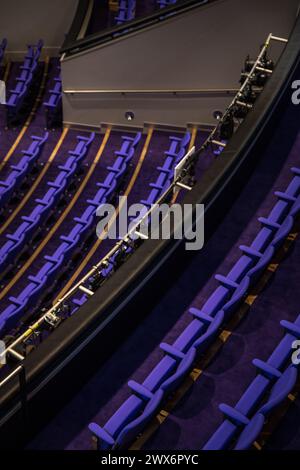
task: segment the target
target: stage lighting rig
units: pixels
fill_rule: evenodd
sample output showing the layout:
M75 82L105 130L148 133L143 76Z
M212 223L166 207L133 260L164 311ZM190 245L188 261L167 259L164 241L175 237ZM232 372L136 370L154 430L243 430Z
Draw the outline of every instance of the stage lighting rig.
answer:
M261 66L270 71L273 71L274 69L274 61L268 57L268 52L269 51L265 50L260 61Z
M233 109L233 114L234 118L238 120L245 119L248 113L251 108L246 105L245 103L237 101L237 102Z
M24 345L24 355L26 356L39 346L42 340L42 332L39 330L37 330L33 332L30 337L25 339L23 343Z
M59 307L58 308L56 313L58 314L60 318L64 320L68 318L71 314L71 308L69 303L65 302Z
M97 270L95 274L90 278L89 283L89 289L92 291L96 291L101 285L105 279L105 277L102 273L102 271L97 268Z
M221 141L223 140L227 141L230 140L234 132L235 125L232 111L230 111L225 117L221 123L219 133Z
M250 55L248 54L245 61L244 66L244 70L246 73L250 73L256 63L256 61L251 59L250 60Z
M117 252L114 260L115 262L115 267L117 268L121 266L125 261L127 258L128 254L127 250L128 248L126 244L124 242L120 247L120 248Z
M57 311L53 312L52 312L45 315L44 320L48 327L50 327L50 329L54 329L55 328L60 324L62 320L61 319L57 314Z
M242 86L249 77L249 79L251 84L256 87L261 88L265 85L269 77L272 73L274 69L274 63L268 56L267 50L265 50L262 55L258 62L251 59L249 55L247 56L244 64L244 68L241 73L240 82ZM264 46L261 46L260 50L263 50Z

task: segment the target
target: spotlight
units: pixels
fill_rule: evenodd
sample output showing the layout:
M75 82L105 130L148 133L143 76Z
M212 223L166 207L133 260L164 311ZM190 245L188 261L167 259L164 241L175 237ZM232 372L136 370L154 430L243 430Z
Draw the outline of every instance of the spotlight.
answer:
M232 136L234 132L234 121L232 113L229 113L225 118L220 127L220 139L223 140L228 141Z
M236 105L233 112L233 116L237 119L243 119L247 116L249 109L247 106L240 106Z
M125 260L127 255L126 246L121 246L119 250L117 251L114 259L115 267L117 268L121 266Z
M127 111L125 114L125 116L126 120L130 121L134 120L135 115L134 114L132 111Z
M242 86L246 80L248 76L248 72L247 74L244 70L242 70L240 80L239 82Z
M274 62L268 57L267 50L266 50L263 55L260 61L262 67L267 69L270 70L274 70Z
M243 85L247 78L248 78L249 74L253 68L255 64L255 61L250 59L250 56L248 55L245 60L244 65L244 67L241 73L240 82L241 85Z
M218 121L220 121L222 119L223 115L223 113L221 111L217 110L213 112L213 116L215 120L216 119Z
M253 85L249 84L247 85L246 85L239 100L247 104L253 104L255 101L257 96L255 92L253 91L252 86Z
M264 87L268 79L269 78L267 74L263 72L257 72L253 78L252 78L251 82L254 86L259 87Z
M93 290L91 291L96 291L101 285L103 282L105 278L105 276L99 271L100 272L96 271L98 272L92 276L89 280L89 289Z
M255 64L255 61L250 59L250 58L249 54L246 58L244 67L244 71L247 73L249 73L252 69Z
M266 58L264 62L263 61L264 68L271 70L274 70L274 63L271 59L267 58Z

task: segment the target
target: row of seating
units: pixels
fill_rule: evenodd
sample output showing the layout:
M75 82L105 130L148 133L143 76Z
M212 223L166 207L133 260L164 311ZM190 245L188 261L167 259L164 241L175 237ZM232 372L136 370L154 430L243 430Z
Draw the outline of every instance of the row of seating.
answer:
M179 161L185 156L189 142L190 142L191 136L190 132L186 132L183 137L178 137L170 136L170 145L169 150L164 152L166 157L163 166L158 166L157 169L160 172L155 183L150 183L150 186L152 189L147 199L142 200L141 203L149 207L156 202L159 197L164 191L168 187L169 187L174 176L174 168Z
M7 115L7 126L9 127L17 121L22 113L27 108L26 104L28 101L28 107L30 104L30 99L34 92L38 76L38 63L43 45L43 41L39 39L37 45L29 45L27 53L24 59L23 63L20 67L21 72L19 77L15 78L17 83L14 89L10 90L10 95L6 103Z
M93 199L86 199L87 206L80 217L73 217L74 225L67 235L59 236L60 244L52 255L45 255L43 259L46 261L38 272L36 276L28 276L28 284L17 297L9 297L10 304L5 310L0 313L0 328L1 334L4 330L11 329L16 322L24 314L27 307L33 305L38 306L38 300L40 296L45 294L49 289L53 290L53 284L57 279L57 274L61 275L64 272L69 268L68 261L70 263L75 251L80 251L85 240L95 231L95 227L93 223L96 215L96 211L100 204L107 202L120 187L121 181L124 177L135 152L135 148L141 137L141 133L138 133L135 138L122 136L123 142L120 152L115 152L116 158L113 165L107 167L108 173L104 181L95 185L99 188Z
M120 0L119 3L119 7L118 14L115 18L116 24L120 25L135 18L136 0Z
M151 189L148 198L141 200L141 204L143 204L149 208L155 203L164 191L170 184L170 180L173 178L175 165L182 159L186 152L187 147L190 141L191 136L188 131L182 138L170 136L169 138L171 142L169 150L164 152L166 157L162 167L158 166L157 168L159 174L155 183L150 183L149 185ZM121 246L107 261L106 265L96 276L89 279L89 288L93 291L101 285L104 280L108 278L119 264L123 262L128 255L133 251L134 247L131 244ZM73 314L81 306L87 301L88 297L84 294L79 298L72 299L71 313ZM129 222L134 224L134 218L130 218ZM140 214L140 217L145 214Z
M177 0L157 0L157 2L160 8L164 8L170 6L174 4L176 4Z
M32 135L31 137L32 141L29 146L27 150L22 150L23 156L18 163L10 166L11 171L10 172L5 180L0 181L0 213L9 202L16 191L20 186L26 180L33 168L37 160L41 153L43 146L48 138L49 134L46 132L43 137Z
M70 150L68 160L62 165L57 165L60 171L54 181L49 181L45 184L48 188L45 192L44 196L35 200L36 204L29 215L20 217L22 221L13 234L5 234L6 241L0 249L0 270L3 272L10 266L17 263L18 258L22 254L22 250L26 245L32 239L34 235L49 216L51 212L57 205L60 199L65 192L86 155L91 144L95 137L95 133L91 133L89 137L77 135L78 142L74 150ZM34 148L29 148L30 152L35 152ZM35 143L34 140L32 147Z
M291 359L293 350L292 347L293 342L300 339L300 314L294 323L284 320L280 322L285 331L285 335L266 362L255 358L252 362L259 373L250 384L234 408L225 404L221 404L219 408L226 418L206 444L203 450L218 450L232 448L235 450L246 450L250 448L261 432L266 420L269 416L288 396L292 391L298 379L298 365L292 363Z
M168 7L177 3L177 0L157 0L157 3L161 9L162 8ZM208 2L208 0L203 0L198 3L203 4L204 4Z
M195 308L188 309L192 320L172 345L165 343L160 343L160 348L165 355L163 358L141 384L131 380L127 382L132 394L102 427L95 423L90 423L89 428L98 443L98 449L120 448L125 446L136 437L155 414L168 394L175 389L191 369L196 358L205 351L210 344L218 335L222 326L229 318L248 293L250 287L270 262L275 252L292 228L295 218L300 213L300 168L292 168L293 178L285 192L275 192L278 201L267 218L263 217L259 218L262 227L251 246L240 246L242 255L230 271L227 276L218 274L214 277L220 284L205 303L201 309Z
M43 103L46 113L46 127L49 129L53 129L54 127L61 126L62 122L62 84L61 79L60 68L58 65L59 74L53 79L54 85L52 89L50 89L48 100Z

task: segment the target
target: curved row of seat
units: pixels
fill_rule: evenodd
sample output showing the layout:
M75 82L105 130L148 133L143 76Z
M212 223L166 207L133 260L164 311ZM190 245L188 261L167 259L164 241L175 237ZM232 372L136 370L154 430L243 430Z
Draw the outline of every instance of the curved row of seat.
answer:
M187 147L190 141L191 137L190 132L186 132L183 137L178 137L170 136L170 145L169 150L164 152L166 156L163 166L158 166L157 169L160 172L155 183L150 183L150 186L152 189L147 199L143 199L141 203L149 207L156 202L159 197L170 184L174 176L174 168L179 161L185 156Z
M266 362L255 358L252 362L259 373L250 384L236 405L232 407L222 403L219 408L226 418L204 447L204 450L219 450L231 448L235 450L246 450L250 448L261 432L267 418L288 396L292 391L298 379L298 364L292 362L292 346L295 340L300 340L300 314L294 323L284 320L280 322L285 331L285 335Z
M141 203L148 207L155 203L159 197L170 184L170 180L173 178L175 165L182 159L186 152L186 150L191 138L191 134L187 131L182 138L170 136L169 138L171 142L169 150L164 152L166 158L162 167L158 166L157 169L159 172L156 182L149 184L151 190L147 199L141 201ZM89 279L89 287L92 291L100 286L102 282L110 276L115 269L132 251L134 249L131 244L124 246L122 246L107 260L106 265L96 276ZM84 294L79 298L72 299L72 303L76 306L71 309L72 313L73 313L82 305L88 300L87 295ZM133 216L129 221L130 223L134 222ZM140 214L141 217L144 214Z
M275 252L292 228L295 218L300 213L300 168L291 168L294 176L285 192L275 192L278 200L267 218L263 217L259 218L262 227L251 246L239 246L242 255L226 276L218 274L214 277L220 284L205 303L201 309L195 308L188 309L192 320L172 345L164 343L160 343L160 348L165 355L162 359L141 384L131 380L127 382L132 394L102 427L95 423L89 424L89 429L97 440L99 449L104 449L124 447L136 437L155 414L168 394L173 391L189 372L196 357L203 353L211 343L218 335L221 327L229 318L236 308L246 296L250 287L270 262Z
M33 167L41 153L43 146L47 140L49 135L47 131L43 137L32 135L31 137L32 141L27 150L21 150L24 155L16 165L10 165L11 172L10 172L5 181L0 179L0 211L2 211L18 188L26 179L32 170Z
M136 18L136 0L119 0L118 5L118 12L114 19L116 25L120 25L132 20ZM162 9L177 3L177 0L156 0L152 6L152 11L155 12L158 8ZM208 0L204 0L200 3L206 3Z
M120 0L119 3L118 15L115 17L116 25L120 25L135 18L136 0Z
M43 41L40 39L37 45L29 45L28 50L23 63L20 67L21 72L20 76L15 79L17 83L14 89L10 90L10 95L6 103L7 115L7 125L9 126L19 118L21 112L26 105L26 100L30 99L31 93L32 95L38 74L38 63L43 45Z
M91 277L89 280L89 287L92 292L106 279L113 273L114 267L118 264L119 258L123 258L123 256L128 256L130 247L128 246L125 251L123 247L110 257L106 264L106 268L103 268L101 272L99 270L97 277ZM71 315L76 312L77 309L87 301L87 295L83 294L80 299L72 298L71 301L72 305L70 309L70 313ZM140 139L141 134L140 136L139 132L135 138L131 138L133 142L134 148L136 144ZM116 154L120 154L117 151Z
M43 45L43 40L40 39L37 43L38 44L32 44L27 46L28 50L25 59L25 64L23 65L29 66L32 62L32 61L36 59L38 60L41 54L41 51L44 44Z
M46 184L47 189L43 197L35 199L36 204L29 215L20 217L22 221L13 234L6 234L5 238L8 239L0 249L0 270L3 272L11 263L16 264L20 254L22 253L22 249L40 227L55 207L62 196L68 187L73 177L78 170L79 166L86 155L91 144L96 134L92 132L89 137L77 135L78 142L74 150L70 150L68 160L62 165L57 165L60 171L54 181L48 181Z
M86 199L87 206L80 217L73 217L74 225L67 235L62 235L59 237L60 243L53 254L44 256L45 263L38 272L36 276L28 276L28 284L17 297L9 297L10 304L5 310L0 313L0 331L2 332L12 327L25 311L29 304L36 305L41 294L45 294L50 288L53 288L53 283L58 274L62 274L65 270L69 268L68 263L75 251L80 249L84 241L95 228L93 224L96 215L96 211L100 204L105 203L117 191L123 177L125 176L128 166L134 155L135 147L138 143L141 137L139 132L135 138L127 137L122 137L123 141L122 147L120 151L115 153L116 159L113 165L107 167L108 173L104 181L95 185L99 188L93 199Z
M176 4L177 0L157 0L157 2L160 8L164 8L174 4Z
M58 65L59 74L53 79L54 85L52 89L50 89L48 100L43 103L46 111L46 125L48 129L52 129L55 125L61 125L62 119L62 85L60 72L60 68Z
M160 8L163 8L168 7L177 3L177 0L156 0ZM207 3L208 0L202 0L198 3L202 4Z

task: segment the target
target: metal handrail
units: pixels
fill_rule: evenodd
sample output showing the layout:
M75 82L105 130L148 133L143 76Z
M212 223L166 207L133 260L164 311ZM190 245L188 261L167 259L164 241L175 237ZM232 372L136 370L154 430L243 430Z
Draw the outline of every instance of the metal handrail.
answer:
M226 94L234 94L238 92L240 88L220 88L212 89L208 88L206 89L202 88L203 89L141 89L84 89L68 89L62 90L64 94L121 94L169 94L175 95L180 94L203 94L207 93Z
M19 366L15 369L6 377L0 382L0 388L2 387L7 383L13 378L21 372L23 368L23 366Z

